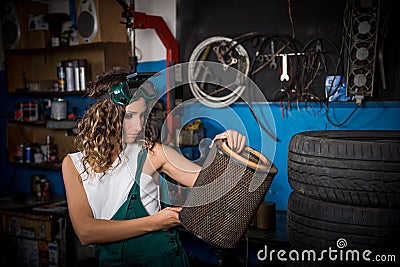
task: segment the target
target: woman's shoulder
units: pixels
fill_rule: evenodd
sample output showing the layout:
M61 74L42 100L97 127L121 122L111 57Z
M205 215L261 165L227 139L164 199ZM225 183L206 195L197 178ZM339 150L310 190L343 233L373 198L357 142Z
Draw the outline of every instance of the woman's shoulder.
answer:
M71 164L72 164L72 159L70 155L71 154L67 154L63 159L62 162L62 166L67 166Z
M157 166L158 165L162 165L165 163L174 159L181 154L177 149L171 146L163 144L157 143L155 143L152 149L149 149L148 154L148 158L150 158L152 162L158 162Z
M66 163L75 161L76 160L82 158L82 155L84 155L80 152L72 152L74 153L69 153L63 158L62 163L66 162Z
M77 169L75 165L74 160L71 156L71 154L68 154L63 158L61 167L62 169L63 176L64 176L68 173L70 173L75 170L76 171Z
M158 166L155 168L162 166L164 163L166 159L165 154L165 149L167 149L169 148L165 145L158 143L154 143L154 145L150 148L147 151L147 159L150 160L150 161L153 166Z
M73 162L75 163L76 162L81 160L83 156L82 152L72 152L74 153L70 153L65 156L63 161L67 159L69 159Z
M165 156L166 152L170 151L172 148L170 146L155 142L152 148L148 149L148 153L149 155L154 157L154 156L158 157L161 156Z
M75 153L70 153L65 156L62 161L62 168L66 168L75 167L75 169L81 169L83 166L82 160L83 156L84 155L80 152L73 152Z

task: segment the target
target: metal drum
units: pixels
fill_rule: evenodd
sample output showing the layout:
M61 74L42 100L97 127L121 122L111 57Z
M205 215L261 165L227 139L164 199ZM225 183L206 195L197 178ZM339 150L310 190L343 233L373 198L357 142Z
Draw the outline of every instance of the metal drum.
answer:
M205 161L193 188L189 192L183 208L180 213L181 224L191 233L215 246L223 248L235 248L255 215L278 170L272 162L259 152L247 146L243 150L239 155L229 148L226 142L216 140Z

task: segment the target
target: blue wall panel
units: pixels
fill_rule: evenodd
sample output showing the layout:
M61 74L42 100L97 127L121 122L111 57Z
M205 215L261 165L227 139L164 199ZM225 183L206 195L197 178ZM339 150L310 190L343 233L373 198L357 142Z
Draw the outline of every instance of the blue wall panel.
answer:
M358 108L354 114L346 124L342 127L337 127L330 124L325 116L325 109L321 109L319 104L315 103L292 105L290 109L285 105L283 116L281 107L273 103L262 103L254 104L257 116L261 117L263 110L270 109L273 115L273 122L276 127L276 135L280 141L275 142L263 132L261 140L258 136L260 131L259 127L255 121L247 105L243 103L238 103L231 105L231 112L226 109L211 109L200 104L193 104L186 107L183 115L180 121L185 122L197 116L197 114L201 114L200 118L207 117L207 124L206 137L212 138L221 128L220 123L226 128L233 128L244 134L248 135L248 144L254 148L259 150L269 158L278 168L278 172L264 200L276 202L277 206L277 210L286 210L288 197L291 191L288 181L287 174L287 161L289 141L293 135L299 132L315 130L334 130L345 129L349 130L354 129L372 130L376 129L385 130L400 130L400 102L368 102L362 107ZM355 107L355 103L331 103L329 113L331 118L336 118L337 122L341 122L351 114ZM231 117L232 110L238 114L237 118ZM245 128L241 127L244 123ZM209 129L214 127L215 124L215 129ZM261 146L261 141L264 142Z

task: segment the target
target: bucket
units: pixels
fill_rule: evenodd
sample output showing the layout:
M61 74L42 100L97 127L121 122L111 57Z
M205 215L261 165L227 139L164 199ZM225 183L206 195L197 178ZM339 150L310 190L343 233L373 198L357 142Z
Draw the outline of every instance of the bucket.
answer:
M51 119L56 120L63 120L67 119L67 101L61 98L56 98L51 101Z
M179 215L181 223L187 230L196 236L215 246L223 248L235 248L255 215L278 170L273 163L268 160L264 155L250 147L246 146L240 154L233 152L224 141L216 140L205 161L193 188L189 192L183 208Z

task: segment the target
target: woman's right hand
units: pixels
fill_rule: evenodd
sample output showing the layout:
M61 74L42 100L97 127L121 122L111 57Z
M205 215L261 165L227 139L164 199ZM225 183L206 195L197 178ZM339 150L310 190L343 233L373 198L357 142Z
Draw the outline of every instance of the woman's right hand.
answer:
M157 229L162 229L160 230L166 231L175 226L180 225L179 214L179 213L182 209L182 207L168 207L161 210L157 213L153 215L154 223Z

